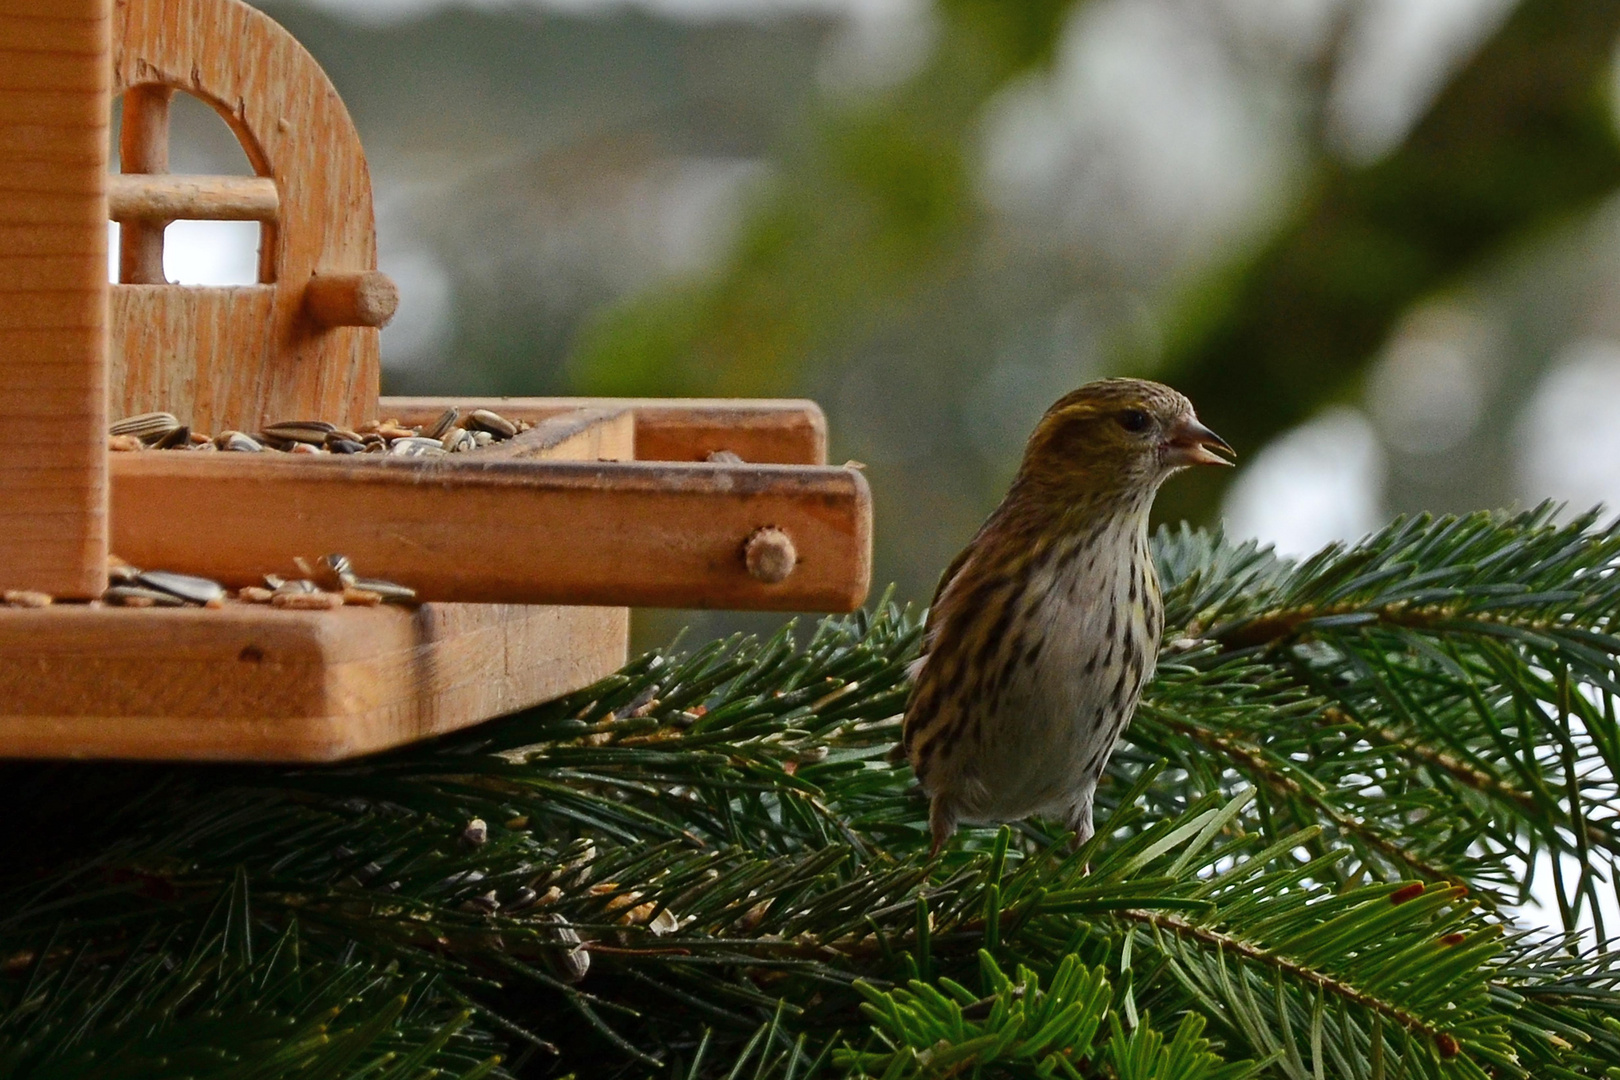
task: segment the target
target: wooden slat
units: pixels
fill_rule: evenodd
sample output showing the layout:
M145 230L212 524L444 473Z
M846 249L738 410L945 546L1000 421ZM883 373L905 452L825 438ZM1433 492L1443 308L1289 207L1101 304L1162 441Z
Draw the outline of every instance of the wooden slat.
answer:
M28 588L76 598L98 594L106 579L106 390L107 232L103 194L108 146L110 3L106 0L58 0L46 11L38 4L0 5L0 87L21 92L0 94L0 234L0 264L14 269L0 275L0 404L11 418L0 444L0 589ZM31 93L48 90L49 109L34 108ZM24 259L39 259L39 275L21 268ZM28 347L37 340L47 346L42 353Z
M858 471L840 468L479 459L478 453L426 459L324 458L150 452L112 455L113 550L134 563L203 574L236 585L265 572L292 573L295 558L338 552L349 556L360 573L410 584L427 600L839 611L854 609L866 596L870 578L871 510L869 489ZM777 585L756 581L745 570L742 548L755 530L772 525L789 535L801 560L793 573Z
M331 612L285 612L257 605L232 604L221 611L59 607L40 610L0 609L0 756L302 762L334 760L386 749L518 710L580 688L611 673L625 661L629 613L623 608L426 605L418 609L350 607Z
M536 421L578 408L628 408L636 412L636 458L646 461L702 461L713 451L730 450L749 463L819 465L827 462L827 427L824 413L814 401L790 399L509 398L384 397L379 404L380 418L395 417L408 424L429 423L452 404L466 411L482 407L512 419Z

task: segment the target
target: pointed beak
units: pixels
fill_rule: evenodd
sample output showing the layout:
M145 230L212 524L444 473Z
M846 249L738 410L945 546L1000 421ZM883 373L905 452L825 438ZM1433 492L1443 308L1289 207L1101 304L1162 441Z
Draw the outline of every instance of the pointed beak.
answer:
M1223 439L1195 419L1190 417L1172 430L1165 446L1165 463L1172 467L1196 465L1213 465L1230 466L1233 462L1213 452L1211 448L1235 456L1235 452Z

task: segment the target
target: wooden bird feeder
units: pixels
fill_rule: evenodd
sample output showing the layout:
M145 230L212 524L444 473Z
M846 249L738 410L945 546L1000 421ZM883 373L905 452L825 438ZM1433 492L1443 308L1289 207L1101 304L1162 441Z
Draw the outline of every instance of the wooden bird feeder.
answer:
M808 401L553 399L379 399L378 329L395 306L394 286L376 270L370 178L356 133L340 99L312 57L275 22L237 0L0 0L0 405L0 589L51 593L52 607L0 607L0 756L312 761L344 758L452 730L578 689L625 662L629 605L848 611L869 588L870 493L857 471L826 467L825 423ZM350 429L393 416L407 424L430 421L451 404L533 423L525 434L481 451L426 457L108 451L108 419L164 409L205 432L316 417ZM363 573L416 588L421 606L299 611L229 601L220 609L134 609L101 605L111 551L134 566L207 576L235 589L337 552ZM257 284L223 289L170 286L162 273L163 227L173 219L247 219L263 226ZM176 89L211 104L239 137L255 177L172 176L167 173L167 108ZM109 115L123 95L119 172L109 176ZM108 217L121 222L119 283L108 284Z

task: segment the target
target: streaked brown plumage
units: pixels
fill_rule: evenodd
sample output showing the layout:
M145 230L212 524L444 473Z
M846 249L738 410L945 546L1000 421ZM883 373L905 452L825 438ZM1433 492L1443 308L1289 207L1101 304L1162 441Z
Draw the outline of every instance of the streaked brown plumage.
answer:
M1019 471L1006 497L944 574L931 609L904 721L902 747L931 803L930 823L935 853L961 821L990 824L1038 814L1062 819L1083 843L1091 836L1094 788L1156 662L1163 617L1159 588L1147 545L1148 513L1162 480L1189 464L1227 464L1208 447L1231 448L1199 423L1187 398L1166 386L1142 380L1112 379L1084 385L1050 407L1029 439Z

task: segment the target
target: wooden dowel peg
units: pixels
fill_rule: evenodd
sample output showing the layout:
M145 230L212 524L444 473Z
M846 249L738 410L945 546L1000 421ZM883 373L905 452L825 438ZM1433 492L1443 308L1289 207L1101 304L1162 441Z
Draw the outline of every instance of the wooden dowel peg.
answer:
M744 546L744 561L749 574L755 579L767 584L776 584L785 580L794 570L798 561L797 551L790 537L783 531L774 527L762 527L751 534Z
M163 223L173 220L240 220L273 223L279 218L279 195L274 181L268 177L120 174L108 177L109 216L118 222Z
M398 305L398 291L389 276L377 271L319 272L311 278L305 292L305 311L322 327L382 327L391 319Z

